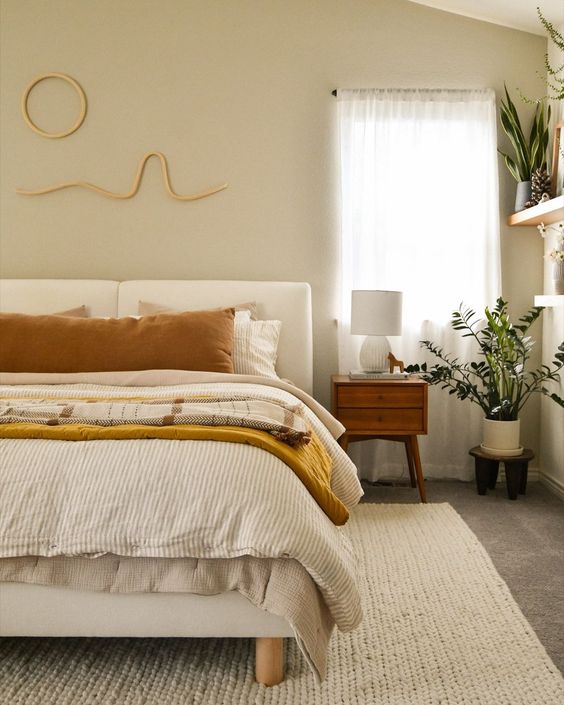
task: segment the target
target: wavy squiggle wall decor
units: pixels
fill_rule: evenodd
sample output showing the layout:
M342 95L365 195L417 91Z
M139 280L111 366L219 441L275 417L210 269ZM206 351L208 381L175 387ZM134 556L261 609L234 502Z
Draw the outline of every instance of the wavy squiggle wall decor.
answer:
M192 201L204 198L219 192L227 188L229 184L225 183L196 193L183 195L175 192L172 187L170 180L167 161L165 155L160 152L147 152L142 158L139 164L131 190L125 193L116 193L85 181L75 181L65 182L35 190L30 190L22 188L15 188L18 194L30 196L46 194L73 187L79 187L94 191L104 196L115 199L122 200L126 200L132 198L138 191L147 161L154 156L160 160L163 180L166 191L172 198L182 201Z

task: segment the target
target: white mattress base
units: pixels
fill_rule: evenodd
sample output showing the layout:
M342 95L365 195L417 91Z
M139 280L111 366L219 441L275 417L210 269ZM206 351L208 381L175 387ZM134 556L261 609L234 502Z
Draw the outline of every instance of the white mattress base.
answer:
M210 596L204 596L185 593L131 593L125 594L78 591L63 587L16 583L0 583L0 636L27 636L166 637L291 637L295 634L286 620L256 607L236 591Z

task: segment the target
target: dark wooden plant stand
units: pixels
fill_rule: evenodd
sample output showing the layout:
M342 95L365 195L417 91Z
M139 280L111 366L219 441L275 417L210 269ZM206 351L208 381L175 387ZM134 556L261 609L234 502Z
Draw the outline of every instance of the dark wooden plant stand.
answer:
M487 490L495 488L498 476L499 462L503 462L505 467L506 485L509 499L516 501L518 494L525 494L526 490L528 469L528 462L535 457L532 450L525 448L519 456L505 456L486 453L479 445L470 450L469 454L475 458L475 470L478 495L485 495Z

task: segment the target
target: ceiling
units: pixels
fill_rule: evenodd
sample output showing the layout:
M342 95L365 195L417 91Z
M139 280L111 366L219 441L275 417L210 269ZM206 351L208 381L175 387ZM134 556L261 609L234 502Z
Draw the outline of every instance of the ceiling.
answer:
M557 25L564 23L564 0L409 0L419 4L481 20L541 35L546 34L538 18L536 9L537 5L548 20Z

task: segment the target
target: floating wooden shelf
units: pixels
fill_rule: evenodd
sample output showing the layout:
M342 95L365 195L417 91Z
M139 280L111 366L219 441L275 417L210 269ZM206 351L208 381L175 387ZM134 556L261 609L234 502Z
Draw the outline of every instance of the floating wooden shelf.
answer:
M535 295L534 300L534 306L553 307L564 306L564 295Z
M513 226L527 226L538 225L543 222L546 225L564 220L564 195L561 195L542 203L509 216L508 219L508 225Z

